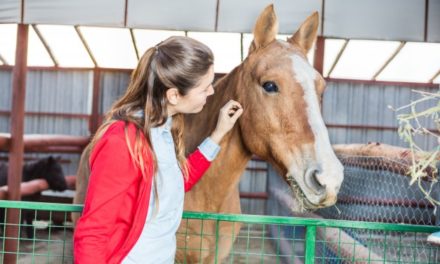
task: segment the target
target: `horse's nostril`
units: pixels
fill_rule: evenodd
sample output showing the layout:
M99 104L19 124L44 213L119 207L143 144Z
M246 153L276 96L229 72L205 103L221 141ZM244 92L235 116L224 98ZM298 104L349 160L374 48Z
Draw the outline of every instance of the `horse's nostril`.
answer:
M316 168L312 168L307 170L305 176L305 182L307 186L317 194L321 195L322 194L325 192L325 188L326 186L321 184L317 178L317 176L320 172L320 170Z

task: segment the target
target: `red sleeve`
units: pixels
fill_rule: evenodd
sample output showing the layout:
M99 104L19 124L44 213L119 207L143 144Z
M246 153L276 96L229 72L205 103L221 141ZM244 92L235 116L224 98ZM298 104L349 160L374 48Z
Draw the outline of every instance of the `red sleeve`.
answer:
M75 263L91 263L98 264L106 262L107 253L106 248L110 239L111 231L114 226L118 216L118 212L124 208L124 193L136 179L138 172L136 168L133 164L125 140L119 136L113 135L104 136L95 146L90 160L91 172L83 213L76 226L74 236L74 253Z
M187 159L188 163L188 167L189 173L188 178L185 182L185 192L186 192L190 191L193 186L197 183L210 166L211 162L207 160L201 152L198 149L192 153Z

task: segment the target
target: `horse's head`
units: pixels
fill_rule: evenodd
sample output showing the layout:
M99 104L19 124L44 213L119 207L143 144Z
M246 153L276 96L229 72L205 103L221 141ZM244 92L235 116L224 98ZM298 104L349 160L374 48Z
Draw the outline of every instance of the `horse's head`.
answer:
M28 181L41 178L46 180L51 190L59 191L63 191L67 189L67 183L65 179L63 170L59 162L59 158L55 158L51 156L44 158L40 159L34 162L28 163L24 165L23 176L23 181Z
M271 4L263 12L258 19L254 29L254 39L249 50L249 54L241 67L241 89L238 89L237 99L241 102L245 110L239 122L244 143L251 152L270 162L285 178L294 192L306 208L313 209L329 206L334 204L343 179L343 167L333 152L325 125L320 110L321 99L325 88L325 82L323 78L307 61L306 54L316 38L319 21L317 12L306 19L295 34L286 41L276 40L276 35L278 30L277 19Z
M55 158L51 156L50 156L46 159L47 165L46 169L46 173L43 177L48 181L49 187L51 189L57 191L63 191L67 189L67 183L65 179L63 170L61 165L59 162L59 158Z

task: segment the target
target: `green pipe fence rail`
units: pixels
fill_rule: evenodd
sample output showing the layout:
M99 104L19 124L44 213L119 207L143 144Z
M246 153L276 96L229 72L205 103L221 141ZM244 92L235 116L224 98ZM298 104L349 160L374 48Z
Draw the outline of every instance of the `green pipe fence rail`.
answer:
M191 248L186 245L177 249L177 254L184 254L194 251L201 255L207 252L215 254L215 263L220 263L218 256L220 250L218 246L222 240L229 239L235 241L229 255L222 263L389 263L440 263L440 247L425 243L428 234L440 230L440 227L413 225L305 218L269 216L243 215L232 215L190 212L184 212L182 223L183 228L177 234L177 240L190 236L198 236L210 239L216 242L214 248L208 248L201 239L200 248ZM18 263L73 263L72 246L72 240L73 228L70 222L70 212L81 212L82 205L57 204L0 200L0 206L1 214L0 219L1 263L4 263L4 254L15 255ZM350 230L362 230L364 238L360 240L344 240ZM6 217L10 210L18 210L19 224L6 223ZM230 234L223 234L220 227L226 224L232 225L233 229L242 226L238 235ZM192 220L196 222L200 228L198 232L184 230ZM7 228L18 228L18 236L14 237L5 236ZM18 246L14 252L6 251L6 241L14 243ZM20 220L27 218L30 214L33 219L32 223L24 223ZM307 231L302 237L295 234L299 230L303 230ZM286 254L282 247L291 249L290 254ZM217 227L208 231L206 227L211 225ZM28 229L32 230L30 238L28 232L23 231ZM276 234L269 237L269 233Z

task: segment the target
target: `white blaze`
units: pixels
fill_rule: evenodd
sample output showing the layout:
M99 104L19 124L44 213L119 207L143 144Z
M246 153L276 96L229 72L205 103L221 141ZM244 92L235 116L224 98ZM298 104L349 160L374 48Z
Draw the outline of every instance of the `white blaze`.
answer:
M317 161L322 167L322 173L317 176L320 183L327 186L327 190L331 190L335 187L339 187L342 182L343 176L343 167L335 155L329 140L328 132L323 120L316 92L315 81L317 73L313 67L302 57L298 55L291 56L295 78L304 90L304 99L307 106L306 110L309 123L315 138L314 148Z

